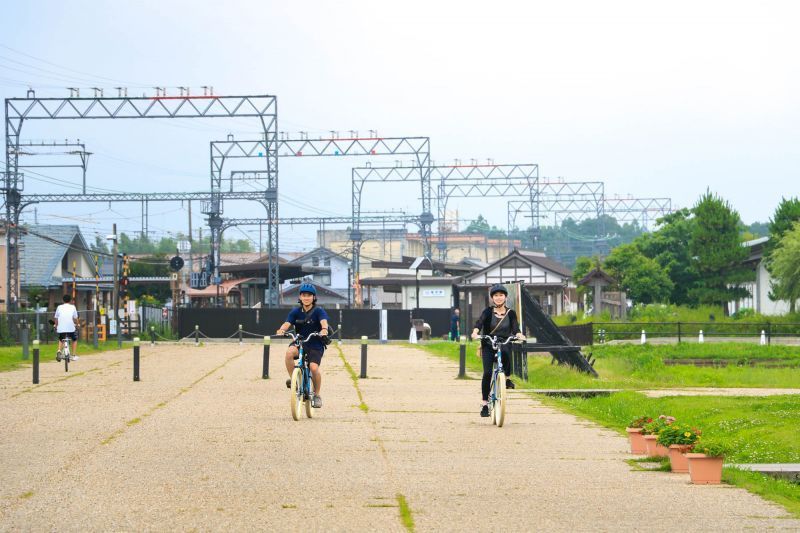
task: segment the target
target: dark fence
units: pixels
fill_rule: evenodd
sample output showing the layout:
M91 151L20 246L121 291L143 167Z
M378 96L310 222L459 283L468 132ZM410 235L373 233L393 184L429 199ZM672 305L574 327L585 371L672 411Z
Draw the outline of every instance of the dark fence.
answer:
M194 334L196 324L203 335L213 338L228 338L236 335L240 323L246 337L272 335L284 321L291 308L257 309L205 308L181 308L178 313L178 336L182 338ZM392 340L408 339L411 326L411 312L415 318L421 318L431 326L431 338L445 338L449 331L450 309L419 309L414 311L402 310L387 310L387 328L388 338ZM372 339L379 339L380 327L380 310L368 309L326 309L329 319L329 324L335 329L341 328L341 337L345 339L355 339L365 336Z
M559 328L564 335L575 345L580 346L587 346L593 344L593 327L592 323L583 324L570 326L559 326Z
M648 338L674 338L679 342L698 338L701 331L704 337L759 338L763 330L768 343L774 338L800 336L800 323L742 322L599 322L593 324L595 342L602 342L618 339L639 339L643 330Z

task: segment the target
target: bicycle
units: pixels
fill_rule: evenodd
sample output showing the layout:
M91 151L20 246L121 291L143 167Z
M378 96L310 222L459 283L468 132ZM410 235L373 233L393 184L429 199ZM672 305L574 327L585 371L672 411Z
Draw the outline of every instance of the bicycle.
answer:
M63 339L59 339L59 347L56 354L56 358L57 362L64 361L65 368L65 372L69 372L69 361L77 359L77 356L72 355L70 351L70 347L71 337L66 337Z
M293 342L297 344L298 350L297 362L291 376L291 384L290 389L291 393L290 402L291 412L292 416L295 421L299 420L301 409L305 407L305 413L307 418L312 418L313 414L312 402L315 392L310 369L305 355L304 344L314 336L323 337L318 333L312 333L304 339L292 332L287 332L286 336L292 338Z
M56 355L56 361L59 362L64 361L65 367L65 372L69 372L69 362L78 359L78 357L70 353L70 343L71 339L67 337L64 339L59 339L58 349ZM54 320L47 320L55 332L56 329Z
M503 369L501 351L501 347L516 339L513 336L509 337L504 341L500 342L497 336L479 335L477 339L486 340L490 342L495 353L496 363L492 375L490 387L489 402L488 404L493 424L502 427L505 419L507 398L506 385L506 378Z

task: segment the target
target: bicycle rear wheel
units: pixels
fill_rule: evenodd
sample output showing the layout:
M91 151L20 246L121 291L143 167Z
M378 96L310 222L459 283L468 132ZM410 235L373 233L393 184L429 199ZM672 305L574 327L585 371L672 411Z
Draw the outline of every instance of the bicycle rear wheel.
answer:
M505 376L506 375L498 373L496 383L496 396L494 414L495 422L498 427L502 427L505 419L507 399Z
M291 395L290 402L292 418L296 421L299 420L301 408L303 402L302 379L302 372L300 368L295 368L291 377L291 385L290 389Z
M62 355L64 361L65 367L65 372L68 372L69 363L71 356L69 349L69 345L65 343L65 344Z

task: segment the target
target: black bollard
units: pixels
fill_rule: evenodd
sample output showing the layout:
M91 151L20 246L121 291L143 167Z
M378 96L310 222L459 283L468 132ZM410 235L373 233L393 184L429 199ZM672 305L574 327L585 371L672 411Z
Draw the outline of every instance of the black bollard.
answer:
M269 367L270 345L271 340L269 336L264 336L263 341L263 356L262 375L262 379L269 379Z
M195 345L198 346L199 346L199 325L195 325Z
M462 335L460 338L459 366L458 378L465 378L466 352L466 336Z
M242 334L243 336L242 324L239 324L238 333L239 344L241 345L242 343Z
M39 340L33 340L33 376L32 380L33 384L39 384L39 359L40 357Z
M367 378L367 336L361 336L361 369L360 378Z
M154 326L150 326L150 332L151 342L151 346L155 346L156 339L156 335Z
M140 369L140 337L134 337L133 342L133 381L140 381L140 377L139 373Z

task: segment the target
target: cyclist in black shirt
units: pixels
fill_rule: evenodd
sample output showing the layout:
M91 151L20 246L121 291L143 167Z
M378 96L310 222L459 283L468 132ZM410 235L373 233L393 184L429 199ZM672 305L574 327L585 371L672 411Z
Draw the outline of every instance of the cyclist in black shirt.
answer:
M514 336L521 340L525 338L520 329L516 312L506 306L508 291L502 284L495 284L490 289L489 294L493 305L486 308L476 322L471 336L475 340L479 334L494 336L503 339ZM495 356L491 344L483 339L481 349L481 356L483 364L482 391L482 407L480 413L482 417L489 417L488 398ZM516 386L509 378L511 370L510 357L511 345L507 344L501 347L501 354L504 372L506 376L506 387L513 390Z

